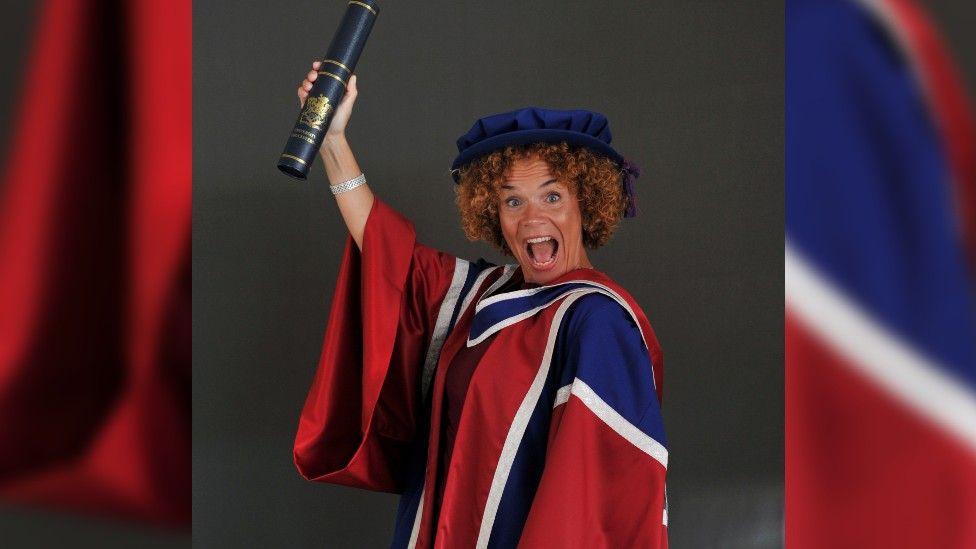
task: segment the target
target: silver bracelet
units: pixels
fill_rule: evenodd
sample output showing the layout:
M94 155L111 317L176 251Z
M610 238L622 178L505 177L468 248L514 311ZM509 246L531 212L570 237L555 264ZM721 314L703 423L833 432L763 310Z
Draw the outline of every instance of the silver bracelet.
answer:
M364 174L360 174L358 177L335 185L330 185L330 189L334 195L349 191L366 183L366 179Z

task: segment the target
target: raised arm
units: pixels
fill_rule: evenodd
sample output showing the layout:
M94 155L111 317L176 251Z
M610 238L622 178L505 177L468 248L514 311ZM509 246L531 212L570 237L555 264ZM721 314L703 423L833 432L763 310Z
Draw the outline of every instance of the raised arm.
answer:
M349 80L347 92L337 108L331 122L320 150L328 180L332 185L344 182L359 176L362 172L346 139L345 132L357 95L357 75L352 75ZM354 241L361 251L365 225L374 200L373 194L367 183L352 190L338 194L335 198L341 214ZM316 60L312 65L312 69L297 90L302 107L315 80L321 63Z

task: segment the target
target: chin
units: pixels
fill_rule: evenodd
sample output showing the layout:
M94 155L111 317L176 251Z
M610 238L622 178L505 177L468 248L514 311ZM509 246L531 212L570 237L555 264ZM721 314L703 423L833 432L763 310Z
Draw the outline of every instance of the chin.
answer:
M546 269L537 269L529 262L521 262L520 265L526 282L533 282L541 284L546 284L551 281L556 279L568 272L565 266L555 264Z

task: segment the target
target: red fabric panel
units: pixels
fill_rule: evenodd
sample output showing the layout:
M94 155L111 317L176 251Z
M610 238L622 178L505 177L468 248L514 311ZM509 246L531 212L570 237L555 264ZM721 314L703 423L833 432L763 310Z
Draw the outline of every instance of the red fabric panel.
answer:
M497 334L494 334L473 347L462 347L453 358L445 374L443 417L441 427L442 442L439 454L440 458L433 508L436 515L441 505L446 479L446 473L451 462L455 439L460 425L465 400L472 377L486 351L488 350ZM492 294L497 295L511 291L539 286L539 283L525 283L520 275L516 274Z
M976 547L976 456L896 401L862 376L788 314L786 326L786 540L791 549L834 547L867 548L886 547Z
M427 470L427 486L434 486L438 476L445 475L445 484L441 508L434 508L433 495L425 497L425 508L417 547L461 547L474 545L477 538L490 488L504 445L519 407L537 374L553 317L559 307L551 306L495 334L470 381L447 471L441 471L440 464ZM450 368L443 368L436 374L432 410L435 415L432 424L432 448L428 454L429 462L434 463L444 444L440 436L444 404L445 384ZM441 365L452 364L454 357L465 349L474 307L470 306L459 322L457 335L444 346ZM435 517L428 509L435 509L439 514Z
M545 468L518 547L527 548L549 548L631 547L654 548L667 547L667 533L663 523L665 467L615 432L574 395L554 415L553 431Z
M432 512L434 492L431 488L424 492L423 511L417 541L417 547L430 547L436 531L436 546L452 547L471 543L477 536L498 458L516 412L537 371L557 306L551 306L499 332L472 377L465 400L465 407L454 445L441 507L437 518ZM432 392L431 441L429 447L425 486L433 487L440 472L437 456L442 444L440 434L446 366L466 343L473 307L469 307L444 345ZM630 295L604 274L589 268L568 272L553 283L579 279L599 283L621 295L632 307L650 347L649 353L661 363L660 347L643 312ZM486 289L493 281L494 275L486 278L481 287ZM662 504L664 475L661 467L660 487ZM657 524L661 523L663 507L658 512ZM664 369L655 367L656 380ZM666 537L666 529L658 528L661 537ZM564 438L571 440L575 436L569 431ZM663 547L665 542L659 538L656 546ZM564 442L563 446L571 446L573 442Z
M456 258L416 243L413 225L380 200L375 198L365 229L362 254L349 236L333 298L319 365L301 416L294 449L295 465L307 479L394 493L402 491L397 482L399 467L405 464L407 448L423 419L418 382L437 313L451 282Z
M190 508L189 407L190 321L189 250L191 176L191 3L147 0L119 4L120 10L89 0L48 0L41 10L0 203L0 338L0 495L11 500L61 506L168 524L189 525ZM51 67L64 67L76 76L70 85L51 85Z

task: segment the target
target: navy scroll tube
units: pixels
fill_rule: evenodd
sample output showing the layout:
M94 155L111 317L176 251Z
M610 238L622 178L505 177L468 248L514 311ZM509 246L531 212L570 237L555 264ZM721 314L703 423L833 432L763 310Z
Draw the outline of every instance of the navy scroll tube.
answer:
M375 0L350 1L328 49L326 57L319 67L319 75L313 84L302 110L277 164L278 168L287 175L304 180L321 145L335 109L344 95L348 81L354 70L375 21L379 8Z

